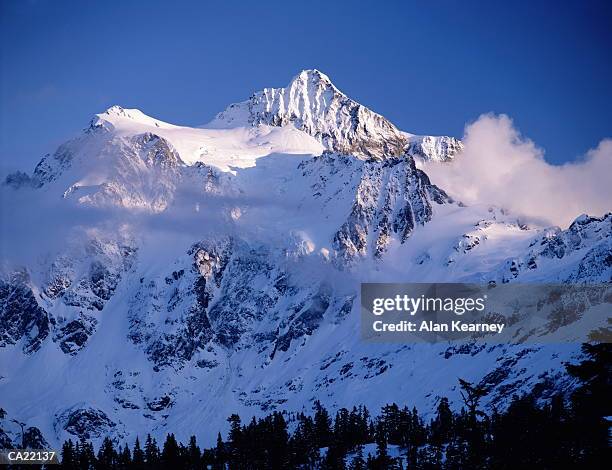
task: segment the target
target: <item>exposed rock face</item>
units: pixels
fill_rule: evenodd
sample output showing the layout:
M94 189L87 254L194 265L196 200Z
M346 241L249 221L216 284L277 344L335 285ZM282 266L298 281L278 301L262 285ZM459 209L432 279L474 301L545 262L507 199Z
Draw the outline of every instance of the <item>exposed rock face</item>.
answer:
M54 328L53 339L65 354L75 354L85 346L89 338L95 331L99 320L97 316L114 294L121 279L134 263L137 251L125 241L99 238L89 241L84 252L68 257L62 254L52 263L46 274L47 282L40 297L49 303L49 307L62 305L61 312L53 321Z
M56 432L64 431L80 439L94 439L108 434L117 426L103 411L92 407L82 407L77 405L58 414L55 419L55 424Z
M304 337L312 335L322 322L324 316L334 301L332 290L329 286L323 284L316 293L309 298L307 303L301 302L297 307L292 309L289 316L280 323L278 333L279 333L274 342L274 348L271 354L271 359L279 351L288 351L292 342ZM348 306L350 311L352 304Z
M42 186L55 180L60 174L71 166L74 158L74 153L72 149L73 145L77 144L80 139L68 142L60 146L53 155L48 154L43 157L36 167L32 176L32 180L36 186Z
M28 285L27 275L23 273L16 273L7 280L0 279L0 348L21 342L21 348L26 355L37 351L49 334L52 322L47 313L38 303L32 290Z
M3 184L12 188L12 189L16 189L35 186L35 182L27 173L20 171L8 174Z
M453 202L444 191L432 184L426 174L415 167L414 159L409 156L388 158L383 161L372 159L361 161L337 154L325 153L324 155L301 167L307 175L317 174L321 180L315 187L318 198L326 190L324 182L331 178L337 178L341 172L345 181L356 183L352 190L354 194L350 212L346 220L335 234L333 240L333 247L338 258L344 262L350 262L356 257L371 254L380 259L394 236L403 244L417 225L423 225L432 218L432 204L444 204Z
M216 117L212 125L219 126L253 125L264 124L275 126L284 126L290 124L316 138L329 150L340 153L349 154L367 158L372 157L380 158L402 154L406 140L403 134L385 118L349 98L335 87L327 76L317 70L305 70L295 77L286 88L267 88L252 95L249 100L231 105Z
M25 422L13 418L13 416L8 414L4 408L0 408L0 449L47 449L51 447L39 428L35 426L30 426Z
M443 136L412 136L406 146L405 153L413 157L424 161L439 162L450 162L457 154L463 150L463 145L461 141L453 137Z
M90 336L94 333L97 322L95 318L81 314L79 318L69 321L59 328L56 331L53 338L56 343L58 343L61 349L64 353L73 355L83 348Z
M50 447L49 443L46 440L39 429L36 427L29 427L24 431L23 440L24 448L31 449L46 449Z
M573 263L566 269L557 274L559 281L574 283L612 282L612 212L602 217L579 216L566 231L555 227L534 240L530 245L530 249L527 255L508 260L502 275L502 281L507 282L531 271L537 272L542 266L547 267L551 265L551 261L555 260L564 261L574 259L579 256L577 265Z
M50 265L42 277L45 281L38 286L37 293L30 287L31 281L27 272L17 271L4 278L0 278L0 347L20 343L24 353L29 354L37 351L47 337L51 337L64 353L73 355L83 348L91 335L95 332L98 321L97 315L112 297L121 278L133 263L136 253L135 249L116 240L94 239L89 242L85 251L79 254L73 252L71 257L60 255Z
M141 279L140 286L129 309L130 330L129 337L135 344L142 346L150 359L157 367L172 366L178 368L202 351L213 338L215 333L211 325L209 306L210 300L219 289L222 276L229 258L230 243L226 241L217 245L211 245L203 243L194 245L189 251L192 261L192 265L175 271L161 279Z

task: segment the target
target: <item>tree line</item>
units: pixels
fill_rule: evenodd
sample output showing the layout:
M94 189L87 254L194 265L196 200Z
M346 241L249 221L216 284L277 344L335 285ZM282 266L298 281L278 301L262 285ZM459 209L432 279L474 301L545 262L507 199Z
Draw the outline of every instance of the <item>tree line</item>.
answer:
M184 445L170 432L161 446L149 435L142 443L138 438L130 449L127 444L118 446L106 437L96 454L91 442L67 440L61 451L62 468L74 470L123 469L198 469L209 468L213 470L300 469L349 469L354 470L431 469L602 468L610 459L608 417L612 416L610 401L612 387L610 375L612 349L606 344L585 344L582 348L586 358L577 365L566 365L567 371L578 383L570 397L556 396L541 406L532 394L513 397L508 407L502 411L493 406L486 410L482 409L481 402L489 392L488 388L459 379L459 384L464 405L458 412L452 411L446 398L440 399L432 419L426 422L416 409L390 404L383 407L376 417L364 406L340 409L332 416L320 402L315 403L312 415L273 413L265 417L244 422L236 413L228 418L230 427L226 440L218 433L216 447L201 449L193 436ZM375 451L364 455L364 445L375 443ZM389 445L400 449L401 457L393 457Z

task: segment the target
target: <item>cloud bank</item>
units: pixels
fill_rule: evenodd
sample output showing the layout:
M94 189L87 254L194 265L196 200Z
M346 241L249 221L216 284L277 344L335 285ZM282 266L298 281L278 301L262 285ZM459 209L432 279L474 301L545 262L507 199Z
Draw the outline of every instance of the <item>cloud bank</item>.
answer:
M600 215L612 210L612 139L605 139L578 161L558 166L547 163L543 157L543 151L531 141L520 134L507 115L484 115L466 127L464 139L465 149L452 164L429 163L424 168L432 181L463 202L469 204L492 204L504 207L520 215L565 227L581 214Z

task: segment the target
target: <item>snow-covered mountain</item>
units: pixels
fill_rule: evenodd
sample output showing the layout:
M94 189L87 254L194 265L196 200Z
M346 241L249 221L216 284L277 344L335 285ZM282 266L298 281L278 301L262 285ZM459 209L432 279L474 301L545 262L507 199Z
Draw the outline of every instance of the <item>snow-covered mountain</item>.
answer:
M553 390L571 386L561 364L577 356L579 345L377 344L362 342L359 332L359 283L364 281L596 283L612 281L612 213L601 217L581 216L566 230L528 225L504 209L485 206L467 207L430 181L414 160L460 165L461 141L451 137L415 136L397 129L391 122L345 96L320 71L302 71L286 88L262 90L243 103L231 105L209 124L199 128L175 126L117 105L94 117L83 133L43 158L31 174L10 174L2 189L4 198L22 201L18 211L51 222L39 228L38 254L25 264L8 249L0 282L0 402L10 418L26 422L33 436L55 445L72 435L97 440L106 435L122 440L149 432L160 437L169 429L182 439L193 433L209 445L231 412L260 415L275 410L309 410L316 399L333 408L363 403L375 408L392 400L429 410L443 394L458 404L457 376L494 387L488 399L501 403L513 394L539 386L543 399ZM2 439L17 440L18 432L8 420L2 422ZM56 226L64 226L62 243L45 245ZM20 240L5 240L18 250Z

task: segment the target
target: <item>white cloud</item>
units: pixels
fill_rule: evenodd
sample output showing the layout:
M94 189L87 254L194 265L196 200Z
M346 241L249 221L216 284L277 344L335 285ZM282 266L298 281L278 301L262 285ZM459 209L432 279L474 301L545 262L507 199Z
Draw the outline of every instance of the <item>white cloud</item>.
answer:
M507 115L484 115L466 127L464 139L465 149L451 165L427 164L424 169L435 183L460 200L468 204L482 203L499 205L521 215L542 220L565 227L580 214L602 215L612 209L612 139L603 139L596 149L591 150L580 160L559 166L548 164L543 157L543 151L519 133Z

